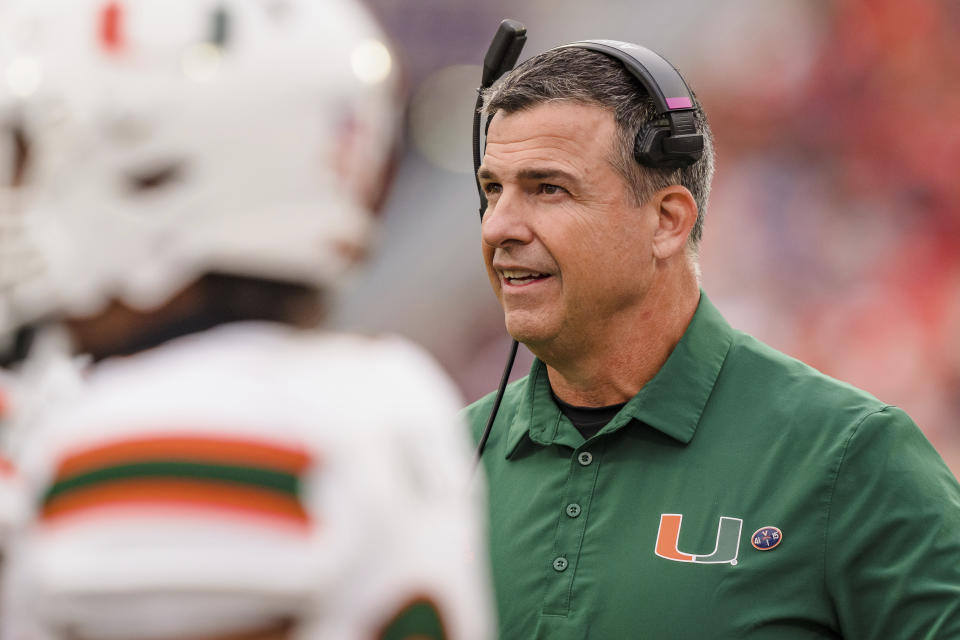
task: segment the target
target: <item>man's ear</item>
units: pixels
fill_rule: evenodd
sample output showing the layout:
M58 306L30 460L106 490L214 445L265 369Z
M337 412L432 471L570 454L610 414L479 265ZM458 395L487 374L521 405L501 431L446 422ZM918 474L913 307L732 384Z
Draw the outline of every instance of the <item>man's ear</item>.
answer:
M653 248L654 256L659 259L667 259L680 252L684 251L688 237L697 219L698 210L696 202L689 190L679 185L673 185L657 192L651 199L651 203L657 210L658 224L653 237Z

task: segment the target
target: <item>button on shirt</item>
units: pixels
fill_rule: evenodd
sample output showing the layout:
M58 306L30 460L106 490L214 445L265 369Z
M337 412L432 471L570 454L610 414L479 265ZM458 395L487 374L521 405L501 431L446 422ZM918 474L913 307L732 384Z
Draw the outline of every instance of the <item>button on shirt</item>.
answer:
M544 363L535 360L528 377L509 385L483 457L489 483L491 560L497 592L501 639L715 638L764 639L960 637L960 488L949 469L906 414L731 329L703 294L693 321L659 373L597 434L586 441L553 402ZM478 438L489 414L493 394L470 406L465 412Z

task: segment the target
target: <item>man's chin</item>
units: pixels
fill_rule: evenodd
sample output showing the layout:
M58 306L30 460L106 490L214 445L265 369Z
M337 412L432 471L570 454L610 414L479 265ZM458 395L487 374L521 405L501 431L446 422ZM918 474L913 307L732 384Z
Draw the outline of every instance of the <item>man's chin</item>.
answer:
M525 314L507 314L505 321L507 332L517 341L531 348L541 345L549 341L553 336L553 332L546 326L544 322L530 317Z

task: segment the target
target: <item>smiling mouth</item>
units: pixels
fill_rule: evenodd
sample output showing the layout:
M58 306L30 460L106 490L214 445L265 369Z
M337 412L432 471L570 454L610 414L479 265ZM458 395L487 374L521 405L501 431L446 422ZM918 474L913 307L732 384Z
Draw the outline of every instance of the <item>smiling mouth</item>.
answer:
M504 280L508 285L515 286L522 286L543 280L550 277L550 275L537 272L516 270L503 270L501 274Z

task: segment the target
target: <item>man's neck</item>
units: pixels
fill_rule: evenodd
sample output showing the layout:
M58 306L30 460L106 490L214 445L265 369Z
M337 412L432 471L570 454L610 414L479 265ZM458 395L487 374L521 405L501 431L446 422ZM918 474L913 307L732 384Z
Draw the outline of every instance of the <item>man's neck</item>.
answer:
M542 353L534 352L546 365L551 386L557 397L569 404L585 407L601 407L629 401L660 370L687 329L699 302L699 289L695 278L653 287L646 297L641 308L609 320L602 334L582 337L584 341L574 350L575 357L564 357L546 350Z

